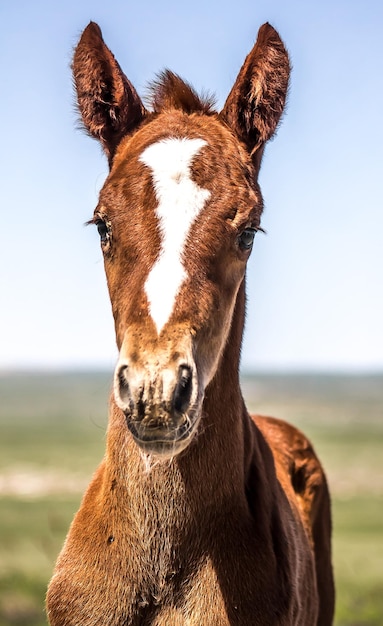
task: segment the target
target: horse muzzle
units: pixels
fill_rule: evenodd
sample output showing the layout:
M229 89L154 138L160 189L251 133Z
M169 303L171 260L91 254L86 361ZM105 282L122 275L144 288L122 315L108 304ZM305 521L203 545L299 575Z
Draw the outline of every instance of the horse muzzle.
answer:
M158 358L154 363L148 362L141 366L128 357L121 357L115 370L114 393L116 403L125 415L128 428L138 446L147 454L170 458L178 454L188 446L198 426L201 412L202 398L199 388L197 373L195 365L190 358L178 358L176 363L167 363L165 367Z

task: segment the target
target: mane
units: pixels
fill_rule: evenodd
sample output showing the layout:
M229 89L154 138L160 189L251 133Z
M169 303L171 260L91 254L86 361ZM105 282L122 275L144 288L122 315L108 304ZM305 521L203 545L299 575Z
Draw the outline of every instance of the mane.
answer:
M158 75L156 79L149 84L147 101L149 105L156 114L167 109L180 109L186 113L200 112L206 114L214 114L216 102L215 97L210 94L197 94L193 87L176 74L166 69Z

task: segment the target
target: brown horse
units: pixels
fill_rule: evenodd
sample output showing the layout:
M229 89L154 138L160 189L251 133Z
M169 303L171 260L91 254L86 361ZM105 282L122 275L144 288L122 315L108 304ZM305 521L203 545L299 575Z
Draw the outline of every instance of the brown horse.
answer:
M73 69L82 119L88 132L101 141L111 167L92 220L99 230L115 324L119 356L111 400L106 454L84 497L57 562L47 595L47 610L51 626L218 626L331 625L334 605L334 591L332 574L330 502L324 471L304 434L282 421L260 416L249 417L239 385L239 362L245 310L245 269L262 213L262 198L257 181L264 146L276 129L284 107L289 77L289 57L276 31L268 24L263 25L220 114L175 74L166 70L152 88L151 112L145 109L139 96L104 43L99 27L92 22L85 30L75 51Z

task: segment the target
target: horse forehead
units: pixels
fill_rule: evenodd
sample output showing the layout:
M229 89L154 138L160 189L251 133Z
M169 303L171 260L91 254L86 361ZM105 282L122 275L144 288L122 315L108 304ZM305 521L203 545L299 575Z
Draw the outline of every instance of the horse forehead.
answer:
M125 138L121 143L115 158L115 164L123 176L127 166L132 174L135 169L135 163L142 161L141 155L147 150L147 155L153 159L157 158L157 171L161 165L160 161L166 159L163 164L167 168L171 165L175 165L174 161L178 161L181 166L190 160L198 167L200 163L204 170L204 175L221 179L222 185L228 175L239 185L243 180L243 173L250 165L249 155L233 133L219 120L214 117L187 115L177 110L162 113L151 120L134 134ZM225 167L225 163L230 163L230 171ZM136 173L141 176L139 168Z
M168 178L176 182L180 182L180 177L190 177L190 167L193 159L208 142L202 138L177 138L169 137L154 142L144 149L138 159L152 169L155 180L161 177Z
M192 139L184 138L173 138L169 137L155 142L146 147L139 156L139 160L150 169L152 179L158 202L166 205L178 207L186 218L198 213L211 193L201 188L193 179L191 168L195 158L207 144L206 140L199 138Z

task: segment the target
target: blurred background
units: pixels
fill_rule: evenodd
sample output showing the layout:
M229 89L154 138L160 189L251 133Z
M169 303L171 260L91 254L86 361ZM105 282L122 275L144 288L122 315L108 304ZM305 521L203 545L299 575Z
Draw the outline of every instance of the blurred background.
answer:
M337 626L383 625L383 287L382 205L383 5L376 0L325 0L315 3L278 0L182 3L168 0L135 3L120 0L63 2L17 0L0 4L0 45L2 140L1 178L3 235L0 250L1 321L0 326L0 625L44 625L44 594L53 564L81 495L103 453L111 376L116 357L114 330L96 231L82 226L91 216L108 169L99 145L78 130L70 70L71 54L83 28L92 20L100 24L105 40L142 97L149 81L166 66L203 91L214 92L221 109L261 23L269 21L285 40L293 65L288 108L276 139L267 146L260 178L266 206L262 224L268 235L258 235L248 269L248 312L242 362L244 392L251 409L287 418L308 432L327 469L333 495L335 564L338 587Z

